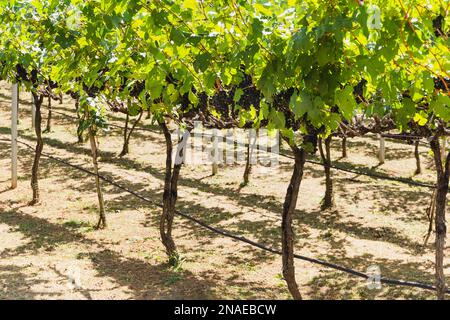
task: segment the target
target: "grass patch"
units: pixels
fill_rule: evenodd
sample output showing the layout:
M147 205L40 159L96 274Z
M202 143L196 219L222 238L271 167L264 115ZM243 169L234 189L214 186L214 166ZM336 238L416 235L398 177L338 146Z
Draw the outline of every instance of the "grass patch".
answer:
M94 230L93 226L90 223L82 221L74 220L70 220L68 221L63 223L63 226L70 229L75 230L77 230L81 232L89 232Z

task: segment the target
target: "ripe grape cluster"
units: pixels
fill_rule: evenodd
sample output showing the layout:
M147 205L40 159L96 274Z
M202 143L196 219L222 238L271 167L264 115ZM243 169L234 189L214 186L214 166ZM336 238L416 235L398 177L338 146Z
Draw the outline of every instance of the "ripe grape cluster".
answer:
M432 22L435 35L437 37L443 36L444 35L443 26L444 18L442 15L438 15Z
M295 91L295 88L291 88L282 91L274 96L273 103L273 107L285 115L286 125L287 128L291 128L295 131L299 129L300 125L300 121L295 119L295 115L290 106L290 102L291 98ZM306 120L306 117L302 118Z
M243 93L237 103L239 106L248 111L252 106L259 111L261 99L261 93L256 87L253 82L253 78L249 75L244 73L244 78L238 86L232 90L231 94L234 96L237 89L242 89Z
M31 82L32 84L36 84L38 80L38 74L36 69L34 69L28 74L27 70L20 64L17 64L16 67L16 80L19 82L23 81L26 82Z
M178 103L180 106L180 118L195 118L200 112L204 115L211 115L214 109L214 115L220 115L221 121L238 120L238 109L249 110L252 106L258 112L260 111L262 95L261 91L257 88L251 76L247 74L242 70L243 76L242 80L239 84L226 87L218 86L216 91L213 95L209 96L204 92L200 92L193 86L190 91L197 96L198 102L194 108L188 92L180 96ZM289 88L274 95L272 103L269 104L269 111L273 108L279 112L283 113L286 121L285 124L286 128L291 128L295 131L299 129L302 122L306 124L308 130L311 134L311 138L307 138L314 146L317 145L316 137L318 130L308 123L306 114L300 119L296 119L295 115L290 106L290 100L296 89ZM104 90L106 86L105 74L109 68L105 68L99 71L99 86L95 85L87 86L84 82L82 83L83 89L89 97L94 97ZM17 66L17 74L20 79L37 83L37 71L33 69L28 76L28 72L19 63ZM136 81L129 92L132 97L139 98L142 92L146 90L144 81ZM359 103L363 102L364 87L368 81L362 79L354 88L355 99ZM171 84L178 85L178 81L170 74L166 76L166 83ZM152 97L147 93L147 99L151 98L155 103L161 101L162 97ZM121 82L121 90L124 90L128 79L124 76ZM52 89L57 88L58 84L49 80L49 87ZM79 94L72 92L68 92L74 99L79 98ZM435 86L441 88L445 86L437 80L435 80ZM242 91L236 101L236 94L238 90ZM262 127L268 123L266 119L261 122ZM82 82L81 77L77 81ZM446 83L450 84L448 78ZM338 112L337 110L331 111Z
M359 104L363 102L365 102L364 93L364 89L368 81L366 79L362 78L360 82L353 88L353 93L356 99L357 104Z
M450 87L450 78L441 78L443 79L438 78L434 78L434 88L437 90L442 90L440 91L448 92Z

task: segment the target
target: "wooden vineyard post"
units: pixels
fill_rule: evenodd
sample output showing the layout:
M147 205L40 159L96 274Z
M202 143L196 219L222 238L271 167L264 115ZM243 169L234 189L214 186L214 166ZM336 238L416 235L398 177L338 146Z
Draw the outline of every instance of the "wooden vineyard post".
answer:
M18 84L16 83L12 85L12 93L11 116L11 158L12 162L11 171L12 176L11 188L13 189L17 188L17 180L18 180L17 176L18 148L17 144L18 128Z
M380 165L385 163L385 138L381 135L379 135L380 142L379 153L379 163Z

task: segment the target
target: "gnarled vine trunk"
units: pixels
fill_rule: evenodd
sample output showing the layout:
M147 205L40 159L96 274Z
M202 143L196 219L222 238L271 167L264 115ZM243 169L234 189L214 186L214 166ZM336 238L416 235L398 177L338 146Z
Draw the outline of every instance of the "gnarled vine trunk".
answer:
M127 111L125 122L124 132L123 133L124 137L124 141L121 153L120 152L119 157L122 157L129 153L128 134L129 117L129 113Z
M415 151L414 151L416 162L416 169L415 174L420 174L421 172L421 166L419 150L419 140L415 141Z
M428 207L426 212L428 220L429 225L427 233L425 237L424 244L424 246L427 245L430 236L433 231L433 226L435 210L436 198L436 190L434 190L432 194L429 207Z
M79 98L76 98L75 103L75 109L78 120L80 120L79 107ZM84 141L82 132L79 130L77 130L77 142L79 143L83 143Z
M296 207L299 189L303 176L304 166L306 159L306 154L304 149L295 146L291 146L295 156L295 161L294 168L290 182L287 191L283 208L282 223L282 253L283 275L288 287L289 291L295 300L301 300L302 297L297 284L295 276L294 253L294 234L292 226L292 218Z
M251 135L249 135L246 156L246 164L244 173L243 178L243 184L241 185L245 186L249 184L249 179L252 169L252 165L251 161L252 161L254 147L256 142L256 134L252 142Z
M326 179L325 184L326 188L324 197L322 201L321 209L323 210L331 208L334 206L333 185L331 174L331 141L332 137L330 136L323 141L320 138L319 148L323 164L324 164L325 177ZM323 143L326 146L323 149Z
M251 157L250 142L247 148L246 160L246 164L243 177L243 181L242 185L244 186L248 185L251 172L252 168L252 164L250 163L251 159Z
M182 163L173 165L172 157L173 145L170 132L165 122L160 122L159 124L163 132L166 143L166 163L164 187L163 200L163 211L160 220L160 234L162 242L165 247L169 260L170 266L175 266L179 260L179 255L174 241L172 235L172 230L175 212L175 207L177 199L177 185Z
M129 115L127 112L126 118L124 132L124 141L121 153L120 152L119 157L123 157L129 153L129 144L132 134L134 131L137 125L140 121L142 117L143 113L143 110L141 110L138 117L130 129L128 131L130 119L129 120Z
M47 133L51 132L52 122L52 100L50 94L48 97L48 111L47 122L45 132Z
M443 261L444 263L444 254L446 231L446 227L445 214L450 171L450 151L447 155L445 159L441 159L441 151L438 138L434 138L430 143L431 148L433 152L436 167L437 177L437 184L435 206L435 230L436 234L435 245L435 277L437 292L437 298L441 300L445 300L445 294L446 288Z
M344 137L342 139L342 158L347 158L347 139L348 138Z
M104 201L99 175L98 162L98 151L97 144L94 132L93 132L92 128L89 128L89 137L94 170L96 182L96 186L99 205L99 219L97 224L95 228L98 229L103 229L107 227L106 221Z
M29 205L34 205L40 203L40 196L38 180L39 176L39 168L40 160L42 153L43 149L42 128L41 129L42 124L41 107L44 99L43 95L39 95L33 92L33 99L35 106L35 122L34 126L36 135L36 143L35 154L32 169L31 182L31 186L33 194L33 198Z

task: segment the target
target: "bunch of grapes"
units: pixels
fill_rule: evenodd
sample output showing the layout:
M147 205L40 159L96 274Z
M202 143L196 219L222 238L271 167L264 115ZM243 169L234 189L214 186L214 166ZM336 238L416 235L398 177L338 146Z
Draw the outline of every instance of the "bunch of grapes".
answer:
M355 97L357 104L359 104L363 102L366 102L364 96L364 89L368 81L366 79L362 78L360 82L353 88L353 93Z
M441 91L448 92L450 87L450 79L448 78L434 78L434 88Z

